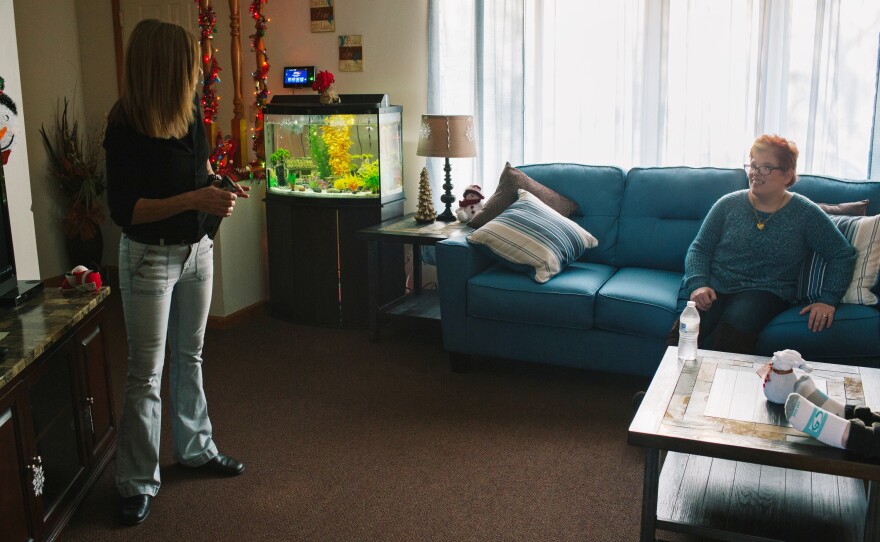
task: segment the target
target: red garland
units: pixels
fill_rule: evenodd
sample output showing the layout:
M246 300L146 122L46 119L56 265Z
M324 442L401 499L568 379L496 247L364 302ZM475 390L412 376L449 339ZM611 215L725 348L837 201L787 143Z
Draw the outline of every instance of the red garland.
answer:
M221 69L216 59L212 57L211 62L210 74L205 75L203 82L203 93L200 101L203 109L204 117L203 123L207 125L212 123L217 113L219 106L219 100L214 91L214 83L220 82L218 74Z
M258 158L255 163L260 170L264 166L258 162L263 150L263 116L262 109L267 102L270 93L267 83L269 68L265 46L262 39L265 35L267 20L262 13L263 6L268 0L253 0L249 8L249 12L255 21L255 32L250 37L252 50L259 54L258 58L262 59L262 62L252 74L255 85L255 97L256 115L253 139L253 149L257 154Z
M222 132L218 130L215 147L210 156L210 161L214 172L220 175L230 175L234 173L232 158L236 149L236 142L229 136L223 137Z
M220 70L219 64L213 54L213 48L212 46L210 55L203 58L203 65L210 64L210 73L204 74L204 78L202 83L203 89L201 100L204 115L203 122L206 126L212 124L219 108L219 100L214 91L214 84L219 81L218 73ZM201 46L206 40L212 40L214 32L216 34L216 13L210 5L206 8L202 8L199 0L195 0L195 3L199 4L199 13L198 18L200 30L200 36L199 41Z

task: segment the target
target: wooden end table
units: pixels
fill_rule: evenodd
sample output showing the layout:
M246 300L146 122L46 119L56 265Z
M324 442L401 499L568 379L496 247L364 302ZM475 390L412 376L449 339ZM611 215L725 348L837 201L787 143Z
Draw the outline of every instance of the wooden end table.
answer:
M440 241L470 233L473 229L459 222L446 222L436 221L424 224L417 223L413 213L387 221L358 231L359 238L368 240L369 315L370 340L377 343L380 339L380 319L385 315L407 318L417 318L440 319L439 298L437 292L422 289L422 276L420 246L425 245L432 246ZM413 291L380 307L378 286L382 284L379 254L380 250L380 243L390 243L411 244L413 248Z
M656 528L727 540L880 540L880 503L878 499L880 465L852 456L848 452L819 443L787 424L782 406L766 401L756 371L768 358L699 350L696 362L679 362L675 346L667 350L628 431L628 443L646 448L642 510L641 541L655 540ZM848 404L863 404L880 411L880 369L810 362L814 367L813 378L830 396ZM661 450L666 451L661 467Z

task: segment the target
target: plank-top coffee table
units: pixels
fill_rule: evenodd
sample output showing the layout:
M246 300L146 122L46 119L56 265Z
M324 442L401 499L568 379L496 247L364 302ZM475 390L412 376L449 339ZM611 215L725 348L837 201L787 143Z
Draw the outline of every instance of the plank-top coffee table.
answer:
M857 458L845 451L819 443L787 424L782 406L768 402L763 395L760 378L755 372L768 358L700 350L696 362L679 362L676 347L668 348L629 429L628 442L646 448L642 511L641 541L654 540L657 529L689 533L724 540L880 540L879 464ZM863 404L880 411L880 370L812 362L814 380L832 397L849 404ZM661 469L661 450L666 452Z

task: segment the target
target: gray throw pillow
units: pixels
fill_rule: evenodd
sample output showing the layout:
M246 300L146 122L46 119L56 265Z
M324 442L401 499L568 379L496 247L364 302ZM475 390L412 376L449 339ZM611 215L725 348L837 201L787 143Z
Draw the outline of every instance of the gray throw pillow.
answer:
M495 218L517 200L517 190L522 189L533 194L544 203L563 216L567 217L579 210L576 203L532 179L524 173L507 163L501 175L498 186L495 192L486 202L483 207L467 224L471 227L477 229Z

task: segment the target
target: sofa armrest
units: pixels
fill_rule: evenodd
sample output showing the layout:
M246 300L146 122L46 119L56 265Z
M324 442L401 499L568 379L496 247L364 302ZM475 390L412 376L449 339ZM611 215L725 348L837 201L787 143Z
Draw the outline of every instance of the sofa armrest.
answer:
M463 236L438 242L436 248L438 286L441 310L441 322L445 349L449 352L466 353L467 284L469 279L491 266L494 262L491 258L467 242Z

